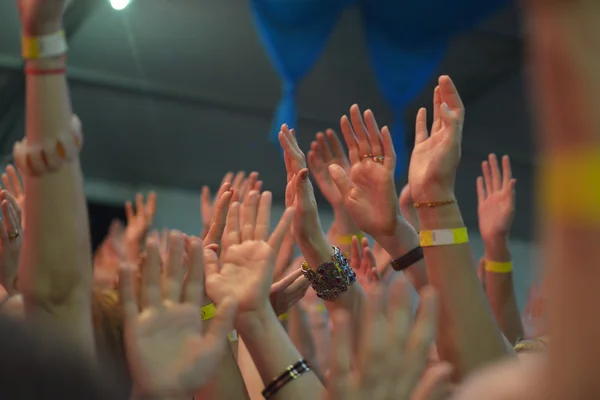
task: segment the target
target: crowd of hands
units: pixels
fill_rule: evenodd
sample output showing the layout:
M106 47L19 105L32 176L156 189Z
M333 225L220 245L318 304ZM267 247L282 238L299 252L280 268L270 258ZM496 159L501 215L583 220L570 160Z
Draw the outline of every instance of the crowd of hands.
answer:
M317 133L306 153L299 147L295 130L283 124L279 133L287 175L284 213L272 222L272 193L264 190L258 173L227 173L214 197L206 186L201 192L198 236L177 231L153 229L154 216L161 202L154 193L138 194L134 202L125 204L126 222L115 221L92 258L79 161L67 163L60 171L31 178L10 164L2 175L0 247L0 283L7 292L0 311L9 318L49 326L103 373L109 364L122 357L132 398L260 398L262 388L302 358L312 368L280 389L272 398L291 399L397 399L416 400L504 398L561 398L546 375L546 348L533 346L525 358L513 349L523 337L533 339L552 334L546 323L546 298L549 292L536 284L522 318L516 303L511 274L486 271L485 261L510 262L509 233L515 214L515 185L509 157L491 154L481 164L481 177L472 185L478 200L479 230L486 250L478 267L467 244L423 248L425 258L399 273L389 263L419 246L419 231L464 227L454 191L457 169L460 163L465 108L451 77L442 75L433 91L432 124L428 126L425 107L416 115L415 142L410 159L407 184L398 193L394 176L396 156L388 126L380 127L372 111L353 106L340 120L341 137L332 129ZM26 137L30 140L46 128L66 125L71 113L67 80L54 77L28 77ZM313 270L332 258L332 244L342 249L358 280L332 302L318 299L299 266L304 262ZM19 0L23 32L34 36L60 30L64 0ZM106 344L106 327L94 317L96 293L115 293L120 347ZM334 220L326 233L321 223L313 182L333 209ZM560 7L540 0L529 5L539 10ZM445 200L446 206L418 208L413 205ZM211 318L203 318L203 308L214 303L216 310ZM412 305L411 286L418 293L418 308Z

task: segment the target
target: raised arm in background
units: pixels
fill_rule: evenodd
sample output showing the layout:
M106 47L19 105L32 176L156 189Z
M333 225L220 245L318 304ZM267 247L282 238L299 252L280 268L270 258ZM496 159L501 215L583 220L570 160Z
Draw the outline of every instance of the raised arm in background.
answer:
M427 246L423 248L429 281L438 292L441 300L440 328L436 347L441 359L452 363L455 368L455 379L460 379L484 365L497 360L507 354L507 348L476 274L472 252L464 234L465 226L454 193L454 186L457 168L460 162L464 107L455 85L448 76L440 76L437 91L440 100L433 102L440 108L435 110L434 121L430 135L426 123L426 109L420 109L416 119L416 138L409 168L409 185L414 202L421 205L418 209L423 244L424 232L429 231L433 240L433 231L442 229L452 244Z
M512 261L509 245L509 235L515 212L515 188L516 180L512 178L510 160L508 156L502 157L502 173L496 155L490 154L489 160L482 163L483 176L477 179L479 230L484 244L485 252L484 256L485 290L497 322L508 341L514 345L519 338L523 337L523 328L513 286Z

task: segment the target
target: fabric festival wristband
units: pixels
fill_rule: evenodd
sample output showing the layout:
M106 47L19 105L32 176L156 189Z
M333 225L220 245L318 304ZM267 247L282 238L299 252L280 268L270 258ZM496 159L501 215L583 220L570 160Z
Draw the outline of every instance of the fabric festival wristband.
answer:
M541 171L540 199L542 203L542 213L549 218L585 224L600 222L600 176L600 147L591 145L589 149L570 150L566 152L547 156L542 162Z
M485 270L489 272L498 273L508 273L512 272L512 262L501 262L487 261L486 259L485 264Z
M216 312L216 307L211 303L201 308L201 314L202 320L207 320L211 319L215 316Z
M356 234L356 235L339 236L337 239L338 243L344 245L350 245L352 242L352 238L355 236L356 236L359 242L360 244L360 242L364 236L363 234Z
M452 245L468 243L468 235L466 227L460 228L423 231L419 232L420 244L423 247L441 246L448 245Z
M55 57L67 53L68 47L65 36L65 32L61 30L61 31L44 36L32 37L22 36L22 57L25 59L35 59Z

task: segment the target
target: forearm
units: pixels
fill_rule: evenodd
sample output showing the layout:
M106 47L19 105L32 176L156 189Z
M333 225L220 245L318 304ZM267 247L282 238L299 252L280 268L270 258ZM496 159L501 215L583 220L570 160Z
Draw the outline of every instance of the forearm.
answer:
M241 337L238 341L238 365L246 387L246 390L251 400L261 400L265 397L262 396L262 391L264 387L261 377L243 340Z
M497 322L505 336L513 346L519 338L523 336L523 328L514 290L512 272L502 273L486 271L486 287L487 295ZM508 238L499 238L490 242L484 243L485 251L484 259L488 262L495 262L504 263L512 261L508 245Z
M507 353L502 336L494 319L485 295L476 275L471 249L467 243L451 245L423 247L424 255L430 284L439 292L441 308L439 333L437 346L441 359L453 363L456 370L456 377L460 379L485 364L496 361ZM422 231L441 229L451 229L465 227L457 204L436 208L424 208L419 210Z
M316 356L316 347L311 332L307 313L304 310L301 305L297 304L289 310L289 320L287 330L291 340L301 354L307 361L315 373L322 382L325 380Z
M237 327L244 343L259 373L264 384L268 385L272 380L279 376L289 367L302 358L270 307L265 307L260 311L255 313L249 320L245 321ZM322 395L323 387L316 375L311 370L286 385L277 392L273 399L308 399L312 400Z
M419 246L419 237L412 227L403 220L401 216L398 216L398 221L396 225L396 233L392 236L378 236L374 238L390 256L392 260L398 259L413 250ZM424 260L420 260L403 271L405 275L417 292L428 285L429 281Z

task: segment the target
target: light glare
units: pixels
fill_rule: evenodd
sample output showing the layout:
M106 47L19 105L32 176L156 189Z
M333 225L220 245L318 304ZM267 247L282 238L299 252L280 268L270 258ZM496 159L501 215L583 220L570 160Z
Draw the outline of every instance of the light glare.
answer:
M128 6L130 4L131 0L110 0L111 6L116 10L122 10Z

